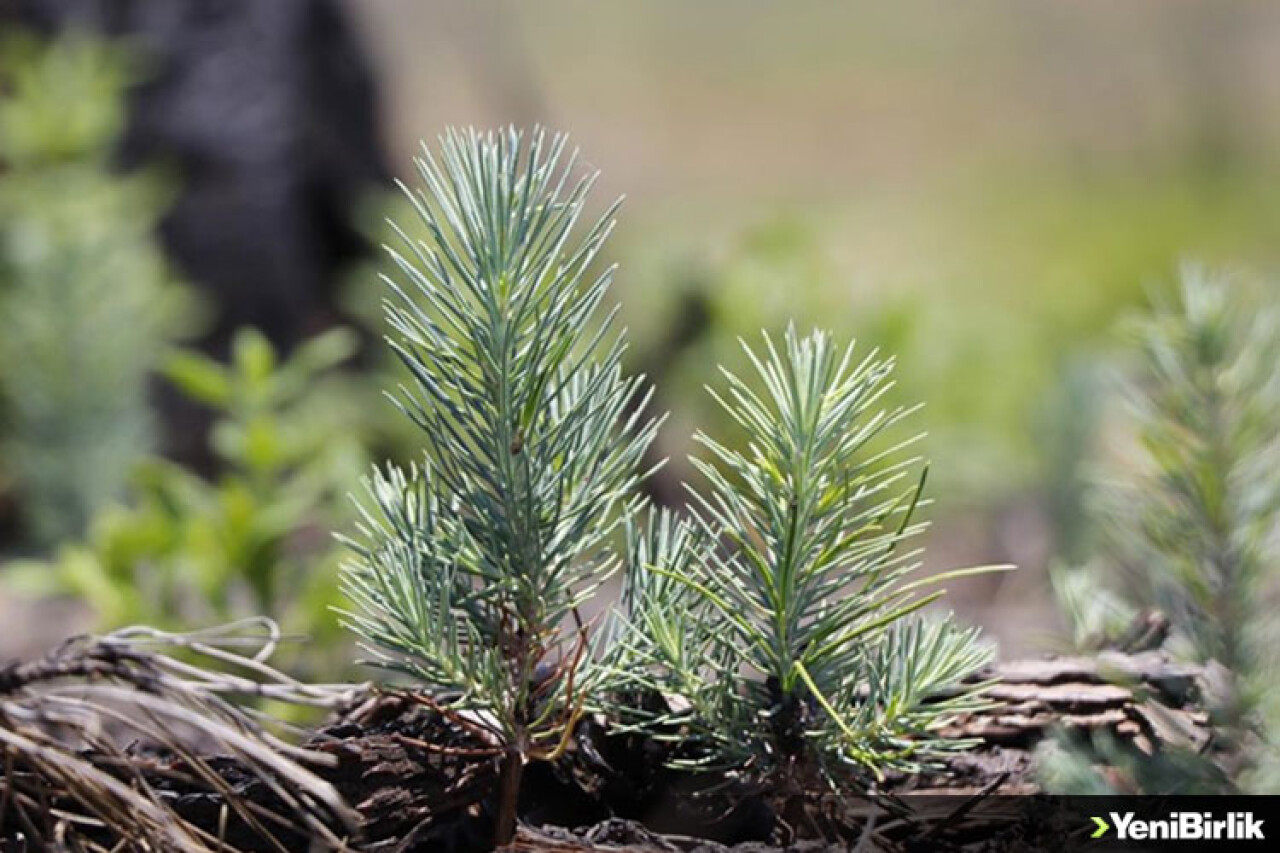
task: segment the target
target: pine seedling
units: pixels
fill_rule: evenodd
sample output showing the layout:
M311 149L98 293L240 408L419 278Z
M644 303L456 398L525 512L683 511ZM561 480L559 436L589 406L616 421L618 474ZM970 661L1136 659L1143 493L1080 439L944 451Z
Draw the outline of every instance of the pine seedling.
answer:
M658 426L641 415L647 402L639 380L622 371L623 340L610 314L598 317L613 271L593 272L593 263L612 228L615 205L581 233L577 229L595 175L579 176L564 137L536 132L526 139L514 130L500 133L448 132L437 156L425 147L417 164L423 187L407 193L426 233L424 241L402 236L405 252L389 250L394 267L386 309L392 346L409 373L395 398L421 431L426 452L419 466L375 472L343 582L353 607L344 617L383 666L421 680L442 712L488 734L503 760L495 835L503 843L514 833L516 799L525 762L557 757L603 672L594 659L597 634L577 610L619 563L610 535L635 509L641 459Z
M1183 272L1179 297L1173 304L1160 304L1136 326L1137 376L1125 395L1132 402L1136 447L1121 474L1098 490L1098 518L1107 548L1095 565L1111 570L1105 580L1079 568L1078 586L1093 584L1093 596L1075 598L1075 624L1106 624L1098 615L1099 603L1115 599L1144 614L1159 615L1169 634L1165 649L1184 658L1219 664L1228 677L1208 700L1218 735L1219 754L1168 755L1139 761L1144 766L1127 768L1147 792L1219 793L1235 788L1275 790L1280 717L1271 698L1276 671L1272 649L1277 640L1272 613L1280 555L1277 537L1280 527L1280 379L1280 312L1254 303L1240 283L1190 267ZM1104 639L1109 646L1131 646L1130 638L1112 629ZM1214 763L1225 756L1225 776ZM1046 768L1051 777L1062 769L1056 765ZM1085 790L1076 783L1065 791Z
M1142 375L1133 394L1143 464L1132 479L1114 484L1103 498L1111 524L1107 537L1139 599L1162 609L1175 623L1188 652L1203 660L1216 660L1235 673L1255 671L1261 652L1248 637L1249 624L1257 615L1263 583L1277 556L1274 539L1280 519L1280 480L1273 475L1280 456L1280 320L1275 311L1255 310L1234 292L1231 283L1190 268L1184 273L1178 305L1160 307L1139 328Z
M925 526L915 518L925 480L909 445L889 439L913 410L882 408L894 362L871 353L855 363L853 348L841 350L822 332L801 338L792 329L779 347L766 337L763 354L747 349L759 387L727 371L715 398L746 435L741 451L699 433L702 453L692 460L707 482L706 493L692 492L692 516L687 522L664 513L631 528L631 562L624 604L626 627L620 634L613 665L629 691L664 695L663 711L645 715L623 706L618 713L651 732L677 732L679 764L744 770L784 797L818 780L881 777L888 770L919 771L933 756L970 745L936 736L947 720L983 705L982 684L961 683L989 661L990 651L972 630L959 628L948 618L923 617L920 610L943 594L933 584L987 569L968 569L920 578L920 549L911 545Z

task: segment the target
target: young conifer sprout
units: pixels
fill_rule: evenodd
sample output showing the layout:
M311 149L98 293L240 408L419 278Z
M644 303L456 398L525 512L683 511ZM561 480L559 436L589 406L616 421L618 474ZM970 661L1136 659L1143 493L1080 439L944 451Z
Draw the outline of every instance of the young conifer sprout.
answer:
M1257 605L1266 591L1267 570L1277 564L1276 534L1280 511L1280 485L1274 475L1280 444L1280 313L1250 304L1229 279L1192 268L1183 271L1178 304L1159 306L1139 329L1143 376L1129 397L1135 404L1144 466L1127 482L1115 483L1103 497L1111 527L1106 531L1134 597L1167 613L1174 622L1174 646L1193 658L1218 661L1235 674L1253 674L1265 658L1253 629L1261 621ZM1230 712L1228 725L1240 725L1247 714L1239 706Z
M513 837L521 773L527 761L561 755L584 708L608 708L610 696L663 693L684 698L692 712L682 717L707 759L779 769L826 768L829 755L873 771L916 767L925 752L965 746L928 737L941 722L981 703L979 688L956 686L989 658L973 632L913 615L938 596L913 576L919 552L898 547L923 529L913 518L921 490L904 445L873 448L909 411L880 409L892 364L872 354L856 365L824 335L787 335L782 349L751 356L765 389L760 394L728 372L721 403L747 434L742 452L700 435L706 454L694 462L710 484L688 521L665 511L638 514L641 460L659 425L642 415L649 400L640 380L622 373L623 342L610 314L597 317L613 272L590 273L612 225L613 208L580 235L576 229L593 176L577 178L564 138L506 133L450 132L418 162L423 188L408 194L427 236L390 251L389 341L410 374L395 400L422 432L425 452L418 466L374 472L343 580L352 606L345 618L382 666L418 679L442 713L488 734L503 766L495 831L498 843ZM606 632L584 623L577 609L625 557L624 615Z
M580 177L562 135L448 131L438 157L425 148L417 164L423 187L407 193L427 235L419 241L400 230L404 251L389 250L394 265L386 311L392 332L389 341L411 376L396 396L398 404L422 431L425 453L419 467L374 473L344 582L353 608L344 616L383 666L421 679L445 714L469 711L468 725L486 727L504 758L496 836L503 843L514 833L516 798L525 761L556 757L566 744L574 721L604 672L595 655L596 634L576 610L618 565L611 534L636 508L641 459L658 426L643 416L647 401L640 379L625 376L620 363L624 345L611 313L598 317L613 271L593 272L593 263L613 225L614 206L582 233L577 228L594 175Z
M924 618L917 611L943 594L930 585L989 568L966 569L918 578L920 549L903 547L924 528L914 517L924 482L918 461L907 453L914 439L894 444L886 437L912 410L881 408L893 363L872 352L855 364L853 348L841 351L821 332L803 338L790 329L779 348L766 337L763 355L746 348L760 388L724 370L725 388L711 392L746 436L733 447L699 433L703 453L692 460L709 485L705 494L691 490L693 509L689 522L662 513L645 526L632 524L624 628L614 651L616 672L631 691L661 692L670 711L646 716L629 707L618 713L655 732L678 730L683 763L743 768L778 782L826 777L879 776L887 769L917 771L934 754L967 746L931 735L947 720L983 704L983 685L960 685L991 658L975 631L959 628L948 618Z
M1215 723L1214 750L1168 750L1136 762L1107 743L1096 743L1108 763L1120 766L1140 789L1150 793L1271 793L1280 785L1280 704L1275 701L1277 633L1272 620L1280 554L1280 482L1275 475L1280 457L1280 312L1274 304L1258 303L1244 281L1195 267L1183 269L1177 298L1160 302L1136 325L1137 375L1123 389L1132 408L1135 449L1125 451L1126 469L1095 491L1103 552L1093 566L1067 569L1057 581L1061 590L1090 586L1095 594L1071 600L1076 625L1111 627L1094 633L1108 646L1161 645L1176 656L1220 664L1222 676L1204 699ZM1097 755L1085 750L1055 750L1042 769L1049 783L1065 793L1112 793L1112 781L1096 771ZM1117 601L1130 618L1108 622L1098 611L1107 602Z

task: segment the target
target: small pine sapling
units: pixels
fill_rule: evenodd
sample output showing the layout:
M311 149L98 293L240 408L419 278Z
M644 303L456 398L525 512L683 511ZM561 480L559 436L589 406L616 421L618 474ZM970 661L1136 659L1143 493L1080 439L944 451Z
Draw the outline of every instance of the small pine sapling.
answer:
M1259 596L1276 555L1274 538L1280 518L1280 481L1273 475L1280 453L1280 318L1275 311L1255 310L1234 292L1231 283L1189 269L1184 276L1178 305L1161 307L1139 328L1142 376L1134 393L1139 441L1147 465L1131 482L1116 484L1104 500L1114 523L1107 536L1140 598L1158 606L1176 622L1176 631L1190 653L1203 660L1216 660L1235 673L1255 672L1262 653L1249 636L1250 622L1259 616ZM1235 723L1242 722L1243 705L1230 713Z
M975 631L918 612L943 593L929 588L941 581L989 569L966 569L920 578L919 548L904 548L924 527L913 515L921 499L924 472L906 450L913 440L896 443L886 438L912 410L882 408L893 364L872 352L855 363L852 348L840 350L821 332L803 338L791 330L778 348L767 337L763 355L747 348L758 386L724 370L724 388L711 392L746 436L733 447L699 433L703 453L692 460L707 482L706 493L693 491L688 521L663 512L630 527L630 564L623 606L625 623L612 656L624 693L662 694L662 711L641 715L632 704L616 710L634 726L656 732L678 732L678 761L686 765L742 770L789 803L817 782L882 776L888 770L917 771L939 754L969 746L934 734L951 718L984 705L983 685L966 682L991 656Z
M525 762L560 755L576 720L604 673L595 651L598 635L577 610L619 563L610 533L635 510L642 457L658 426L641 414L647 402L640 380L622 373L623 340L610 315L598 317L613 271L593 272L593 263L613 226L613 206L581 234L577 228L594 175L580 176L563 137L536 132L527 138L513 130L499 133L448 132L438 157L425 147L417 164L424 188L408 194L427 237L414 241L401 231L406 253L390 251L396 273L387 279L393 294L386 304L391 344L409 373L396 402L421 430L425 451L419 466L375 472L343 581L352 606L344 617L383 666L424 682L445 716L467 712L466 725L486 729L503 759L495 837L502 844L514 835L517 798Z
M1274 700L1276 633L1270 600L1276 591L1280 519L1280 370L1280 310L1257 306L1240 283L1190 267L1183 273L1178 301L1158 306L1136 326L1137 371L1124 396L1132 405L1136 452L1126 453L1119 473L1097 489L1097 518L1105 548L1091 567L1065 570L1059 593L1089 589L1091 594L1062 596L1079 635L1092 632L1106 646L1130 648L1161 645L1177 656L1219 664L1227 676L1208 699L1218 737L1216 753L1170 750L1136 761L1105 744L1096 744L1105 759L1125 769L1135 787L1151 793L1221 793L1236 790L1273 791L1280 775L1280 713ZM1111 786L1089 766L1092 755L1062 749L1043 768L1049 783L1068 793L1107 792ZM1150 639L1141 636L1151 625L1160 628ZM1129 617L1108 619L1108 611Z

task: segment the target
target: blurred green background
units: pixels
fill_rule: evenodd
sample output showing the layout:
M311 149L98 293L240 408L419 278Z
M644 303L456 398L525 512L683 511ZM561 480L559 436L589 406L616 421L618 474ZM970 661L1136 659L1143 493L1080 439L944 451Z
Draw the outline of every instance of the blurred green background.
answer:
M989 624L1009 655L1042 646L1055 628L1045 571L1053 560L1079 560L1087 547L1079 500L1095 445L1106 440L1118 320L1168 286L1183 259L1228 266L1265 279L1280 257L1280 5L1267 2L913 2L893 4L730 0L605 4L576 0L490 3L354 0L345 5L376 71L382 136L393 173L408 178L417 141L449 125L544 124L570 133L590 166L603 171L597 202L628 197L609 255L621 265L616 294L633 337L633 364L659 381L659 404L674 413L661 437L668 484L681 479L693 429L715 430L718 417L701 388L713 363L742 366L736 337L787 324L819 325L898 355L900 399L927 403L916 423L929 433L932 565L1013 561L1022 572L954 589L960 612ZM329 408L361 414L335 431L375 456L411 453L389 405L370 404L387 369L372 356L359 377L325 385ZM346 269L340 300L368 331L377 331L375 258ZM399 207L391 191L374 187L348 213L375 242L388 238L380 220ZM342 527L345 504L324 489L308 494L318 526ZM39 564L59 548L14 534L8 552ZM287 532L272 531L287 555L309 526L296 520ZM12 188L25 173L10 149L0 181ZM17 496L11 456L0 460L0 490ZM121 483L115 498L130 502L130 487ZM79 89L89 102L113 96Z

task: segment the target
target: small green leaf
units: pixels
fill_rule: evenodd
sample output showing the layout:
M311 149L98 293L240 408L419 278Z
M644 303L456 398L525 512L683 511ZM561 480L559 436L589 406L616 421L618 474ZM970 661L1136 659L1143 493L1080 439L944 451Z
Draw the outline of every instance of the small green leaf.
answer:
M276 352L263 333L253 328L244 328L237 333L233 342L233 361L238 375L243 378L252 392L259 393L266 387L276 366Z
M245 426L242 436L242 444L243 462L249 471L266 476L276 469L282 456L282 448L277 424L272 419L260 417L252 420Z
M297 371L305 375L312 376L338 366L355 355L359 347L359 337L353 330L339 327L327 330L304 341L291 355L283 369Z
M163 373L179 390L192 399L210 406L220 408L227 406L231 398L231 383L226 369L214 361L197 353L186 351L179 351L170 356L163 368Z

